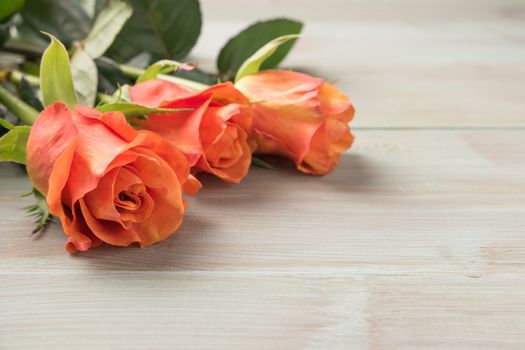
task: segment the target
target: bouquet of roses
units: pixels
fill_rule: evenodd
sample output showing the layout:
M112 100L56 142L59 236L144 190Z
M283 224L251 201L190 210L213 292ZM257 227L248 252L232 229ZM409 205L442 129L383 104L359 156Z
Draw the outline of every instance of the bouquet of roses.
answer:
M230 183L239 183L247 174L252 164L269 166L267 162L252 155L275 155L291 159L299 171L314 175L322 175L334 170L342 152L349 148L354 140L348 126L355 112L347 96L326 81L298 72L274 69L298 38L302 23L285 19L270 20L252 25L228 42L219 55L219 74L206 74L194 65L172 60L185 56L198 38L201 21L198 1L154 1L148 2L113 0L93 2L89 16L84 2L43 0L13 1L0 6L1 29L9 33L2 38L0 101L9 111L0 123L7 130L0 140L0 160L25 164L38 205L31 209L39 218L35 232L43 230L52 215L59 219L67 238L66 248L68 252L86 251L103 243L120 246L136 243L143 247L160 242L178 229L188 206L184 196L196 194L203 186L199 179L205 172ZM51 44L39 51L44 34L35 34L44 29ZM79 18L85 15L90 22L83 31L78 28ZM6 53L18 61L5 63ZM40 44L22 44L28 38ZM11 114L18 118L9 122Z

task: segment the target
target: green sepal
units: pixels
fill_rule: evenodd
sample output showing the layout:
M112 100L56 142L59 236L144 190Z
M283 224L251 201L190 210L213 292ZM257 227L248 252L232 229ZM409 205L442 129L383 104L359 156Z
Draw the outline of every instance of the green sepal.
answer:
M183 70L192 70L195 66L185 63L181 63L176 61L170 60L160 60L153 64L148 67L137 79L136 84L144 81L151 80L156 78L158 74L168 74L176 70L182 69Z
M0 125L5 128L5 129L10 130L15 128L15 125L5 119L1 118L0 119Z
M51 43L45 51L42 57L40 72L40 84L44 105L47 106L55 102L61 102L66 104L73 110L77 103L77 99L74 88L71 71L68 52L64 46L57 38L50 34L42 32L51 39Z
M298 39L299 35L295 34L281 36L272 40L263 46L259 49L243 63L237 72L235 78L235 83L241 79L245 76L256 73L260 70L261 66L265 60L272 56L280 46L292 40Z
M13 126L9 131L0 138L0 162L5 161L10 161L22 164L26 164L26 147L31 128L30 126ZM1 125L8 128L13 125L2 119Z
M276 170L276 169L273 165L262 159L254 156L252 156L252 165L255 166L266 169L271 170Z
M97 107L97 110L104 112L109 112L118 111L123 113L127 117L125 118L131 119L150 114L169 113L182 112L186 112L192 109L184 108L173 109L171 108L161 108L149 107L129 102L117 102L115 103L105 104Z
M258 22L250 25L228 41L221 50L217 60L217 65L219 72L229 79L232 78L244 62L263 46L274 39L285 35L296 34L300 34L303 27L301 22L285 18L279 18ZM277 67L280 62L284 59L294 44L294 41L289 41L273 53L264 63L261 69L271 69Z
M45 230L52 219L52 215L50 214L48 206L45 198L37 189L33 188L31 192L21 195L21 197L27 197L33 195L35 199L35 204L29 206L25 208L28 215L36 218L35 225L36 227L32 230L31 235L33 237L41 233Z

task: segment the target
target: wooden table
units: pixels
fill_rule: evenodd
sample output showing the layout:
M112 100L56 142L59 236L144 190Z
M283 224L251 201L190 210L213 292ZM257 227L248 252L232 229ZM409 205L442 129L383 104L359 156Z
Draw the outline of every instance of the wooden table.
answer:
M305 34L285 63L334 81L353 98L358 111L354 129L358 140L334 173L323 178L304 176L286 167L276 172L255 168L242 184L233 186L208 177L205 189L194 199L181 230L167 241L146 249L105 247L71 257L63 249L65 238L56 224L37 241L27 237L33 225L21 208L30 203L16 197L30 187L19 167L1 165L0 206L2 217L0 240L0 349L525 349L525 3L521 0L482 0L272 1L219 1L204 0L205 28L192 57L207 68L225 39L253 20L284 14L306 20Z

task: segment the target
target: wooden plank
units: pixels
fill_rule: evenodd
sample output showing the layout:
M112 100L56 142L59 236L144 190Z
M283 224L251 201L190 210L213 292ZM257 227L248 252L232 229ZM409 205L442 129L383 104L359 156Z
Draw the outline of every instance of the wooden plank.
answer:
M35 242L27 237L32 225L20 209L29 202L15 197L29 187L19 167L1 165L0 206L3 216L0 237L0 345L8 349L110 348L114 349L179 348L273 349L278 348L332 349L363 348L421 349L442 348L473 349L521 349L525 344L525 308L523 294L525 270L525 215L525 154L520 146L525 131L428 131L359 131L356 146L345 156L335 173L322 178L301 175L287 168L275 172L256 168L240 186L228 185L210 178L205 181L207 188L191 201L190 212L180 233L160 244L146 249L106 247L72 257L63 251L64 237L56 226Z
M413 278L405 276L379 276L356 278L345 276L291 276L190 273L149 272L141 273L97 271L85 272L79 271L65 274L37 273L10 275L0 274L2 317L0 321L0 343L4 349L94 349L324 349L368 348L373 349L524 349L525 334L523 290L525 283L524 279L490 277L472 278L458 276Z
M310 21L330 20L337 21L356 21L379 20L386 21L394 19L416 21L420 20L429 21L443 21L471 19L476 20L519 20L525 18L523 11L523 2L519 0L451 0L427 1L423 2L418 0L377 0L364 2L360 0L325 0L321 3L317 0L301 0L299 5L296 0L261 0L249 3L243 0L230 0L221 3L214 0L200 0L202 11L206 19L205 26L209 21L224 20L232 21L239 20L251 21L277 17L290 17Z
M190 201L190 207L183 226L178 233L162 243L146 249L103 247L72 258L63 251L65 239L58 226L54 226L38 240L32 241L27 237L33 225L20 208L28 204L28 200L16 200L16 196L29 188L27 182L18 177L21 173L5 167L0 187L0 209L5 216L0 239L0 256L10 272L91 270L164 271L206 270L217 271L260 271L333 274L342 271L354 275L382 274L409 275L427 274L477 276L523 273L525 250L525 176L525 154L519 145L525 137L525 131L358 131L356 146L347 154L333 174L320 178L300 174L290 168L274 171L255 168L241 185L229 185L212 178L205 179L205 189Z
M308 1L300 6L294 1L277 1L268 0L255 3L240 1L230 2L226 7L222 2L208 1L203 2L203 12L208 19L198 43L192 54L194 60L204 69L215 71L215 58L225 41L250 23L263 18L288 16L306 21L302 38L283 65L296 68L334 82L353 99L358 111L354 125L364 127L495 127L525 126L525 28L524 24L525 2L517 0L491 1L457 1L453 0L424 2L412 0L378 1L369 2L355 1Z
M330 0L320 1L264 0L253 2L231 0L227 3L203 0L204 31L192 56L206 69L214 68L213 58L226 38L257 19L286 15L307 21L304 36L284 64L333 80L352 97L359 111L354 126L384 130L357 130L358 141L333 174L322 178L304 176L287 167L278 171L255 169L241 185L229 185L208 177L205 190L190 201L190 210L180 231L168 240L148 249L106 247L71 257L62 249L65 239L57 224L36 241L28 238L32 225L21 209L31 201L16 197L30 188L20 168L0 164L0 210L3 214L0 229L0 349L15 349L146 349L346 349L350 348L391 349L523 349L525 345L525 177L524 129L525 5L522 0L445 0L426 2L415 0ZM386 130L391 127L426 128L440 127L451 130ZM507 130L459 130L472 127Z

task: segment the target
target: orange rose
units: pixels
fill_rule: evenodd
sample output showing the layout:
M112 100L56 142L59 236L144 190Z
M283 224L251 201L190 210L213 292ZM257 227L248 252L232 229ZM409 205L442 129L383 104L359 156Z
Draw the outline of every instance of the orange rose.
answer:
M185 210L185 201L182 195L182 187L191 192L196 191L200 184L189 176L189 165L184 155L159 136L146 131L137 131L127 124L124 116L121 112L102 113L90 108L78 105L75 111L70 111L66 105L56 102L44 110L33 125L27 146L27 171L35 187L45 195L51 213L60 218L65 233L68 237L66 248L70 253L87 250L104 242L113 245L126 246L137 241L142 248L165 239L180 226Z
M146 121L136 121L143 128L154 132L164 137L177 147L187 156L190 166L196 172L202 171L213 174L226 181L236 183L240 182L247 173L251 162L251 149L248 143L248 137L251 127L251 117L249 101L229 82L215 85L201 92L192 92L175 84L160 80L150 80L138 84L132 87L130 93L133 102L156 107L173 108L190 108L190 111L149 115Z
M354 138L349 130L348 123L353 119L354 109L347 96L333 86L320 79L292 71L268 70L256 74L247 76L236 83L236 87L253 102L253 131L257 146L256 153L281 155L292 159L300 171L316 175L321 175L331 172L340 159L340 154L351 146Z

